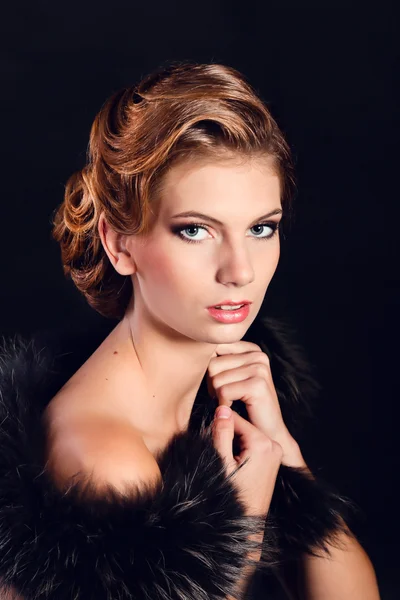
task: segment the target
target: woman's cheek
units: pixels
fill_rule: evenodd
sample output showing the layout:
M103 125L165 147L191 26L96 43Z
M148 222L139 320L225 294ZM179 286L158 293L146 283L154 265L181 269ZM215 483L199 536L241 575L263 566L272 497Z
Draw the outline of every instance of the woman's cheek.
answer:
M170 289L172 291L181 285L188 285L190 273L193 275L193 269L194 265L191 266L184 254L184 249L178 252L174 249L174 256L170 256L167 252L156 249L158 251L149 251L146 260L145 270L146 278L151 274L152 282L160 291Z

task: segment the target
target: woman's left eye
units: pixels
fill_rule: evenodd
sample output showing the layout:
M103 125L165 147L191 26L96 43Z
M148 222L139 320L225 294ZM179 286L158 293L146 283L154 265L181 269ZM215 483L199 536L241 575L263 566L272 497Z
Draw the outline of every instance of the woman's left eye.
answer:
M192 229L198 230L200 229L207 230L207 226L203 224L196 223L192 223L184 225L173 227L171 231L185 241L191 243L199 243L203 240L199 239L195 239L192 237L189 238L183 235L183 232ZM270 228L273 232L263 236L257 235L255 237L256 239L267 240L271 239L278 231L279 227L279 223L275 222L267 222L254 225L251 229L254 229L266 227Z

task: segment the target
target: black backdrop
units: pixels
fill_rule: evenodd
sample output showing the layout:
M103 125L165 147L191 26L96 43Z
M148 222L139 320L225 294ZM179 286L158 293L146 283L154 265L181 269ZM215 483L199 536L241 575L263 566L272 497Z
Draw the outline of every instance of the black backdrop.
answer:
M399 530L396 490L400 464L395 407L399 400L398 381L399 298L398 253L398 113L399 23L395 17L395 3L249 1L243 6L213 0L200 3L55 1L42 1L3 6L1 22L1 129L2 177L0 211L0 334L27 333L69 321L101 320L63 277L57 245L50 239L50 213L62 200L64 183L73 171L83 166L91 122L105 99L114 91L137 80L169 59L223 62L242 71L266 101L292 147L297 164L298 190L295 225L282 247L281 261L267 294L265 310L289 319L296 327L323 386L320 403L320 427L317 437L325 476L359 504L366 516L356 530L374 563L384 600L395 598L400 588L395 576Z

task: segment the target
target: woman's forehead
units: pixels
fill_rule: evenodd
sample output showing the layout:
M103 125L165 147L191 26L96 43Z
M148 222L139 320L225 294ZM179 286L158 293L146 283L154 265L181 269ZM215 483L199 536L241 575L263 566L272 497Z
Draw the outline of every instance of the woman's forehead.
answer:
M171 208L171 200L178 204L198 198L205 202L204 191L212 199L228 194L239 195L243 189L255 196L262 195L269 195L275 187L279 195L279 176L267 161L253 160L245 161L203 161L179 164L173 167L165 175L159 189L160 208L166 209Z

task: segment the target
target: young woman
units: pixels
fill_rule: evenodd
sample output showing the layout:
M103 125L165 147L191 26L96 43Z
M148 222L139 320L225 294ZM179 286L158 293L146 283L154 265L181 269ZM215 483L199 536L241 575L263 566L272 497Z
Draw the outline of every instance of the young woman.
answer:
M98 343L89 342L85 334L66 340L15 339L3 344L1 377L0 566L4 599L8 593L27 599L81 600L282 598L379 599L374 571L366 554L347 526L350 503L307 469L296 437L315 385L301 351L278 320L257 317L280 257L280 230L291 215L294 180L289 148L270 112L241 74L225 65L183 63L154 72L133 88L123 89L106 102L93 123L87 165L67 182L64 201L54 214L54 237L60 244L64 270L96 311L117 322Z

